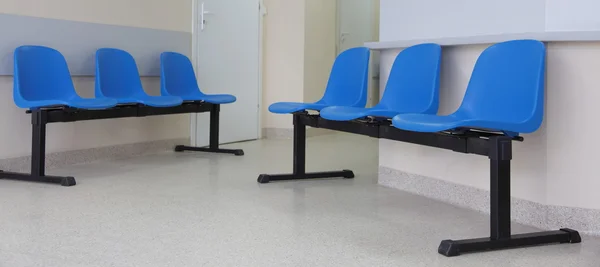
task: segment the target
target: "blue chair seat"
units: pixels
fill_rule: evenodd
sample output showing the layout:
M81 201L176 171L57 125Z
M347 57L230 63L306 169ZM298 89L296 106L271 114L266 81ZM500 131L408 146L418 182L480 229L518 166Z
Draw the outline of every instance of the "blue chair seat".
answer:
M529 132L529 130L525 129L517 124L513 123L465 117L454 114L445 116L440 116L424 114L399 114L393 118L392 122L394 127L405 130L417 132L436 132L447 131L462 128L510 132L520 133Z
M326 108L321 111L320 116L328 120L341 121L348 121L366 117L373 117L392 118L397 115L401 113L401 112L386 109L372 108L341 107L330 107Z
M71 107L85 109L105 109L113 107L117 105L117 100L109 98L96 98L92 99L80 98L79 99L75 99L68 101L67 105Z
M226 104L233 103L237 101L237 99L235 96L227 94L222 94L208 95L204 94L199 91L194 91L198 93L193 93L185 95L181 95L180 97L185 101L203 101L208 103L217 104Z
M34 109L64 106L82 109L104 109L113 107L117 105L117 100L103 97L97 98L83 98L77 94L74 87L67 63L63 55L58 51L49 47L37 46L21 46L16 49L14 53L14 81L13 96L16 106L23 108Z
M450 130L463 127L469 127L469 125L478 125L479 128L484 124L495 124L492 122L487 122L458 116L454 114L445 116L441 116L425 114L399 114L393 118L392 122L394 127L410 131L421 132L437 132Z
M108 97L117 99L119 104L128 104L137 103L153 107L172 107L182 105L183 99L178 96L150 96L144 91L141 80L135 60L132 55L123 50L111 48L103 48L96 51L96 97Z
M143 95L139 96L130 98L117 98L118 104L132 104L136 103L141 104L148 106L155 107L171 107L181 105L183 100L179 97L163 96L155 96Z
M535 40L514 40L493 45L486 49L481 55L477 61L462 103L454 114L443 116L428 114L400 114L393 118L393 126L399 129L418 132L437 132L451 130L458 128L487 129L514 134L535 132L543 122L545 68L546 60L546 49L543 43Z
M317 103L308 103L286 102L279 102L273 104L269 106L269 111L273 113L280 114L287 114L307 110L312 110L319 111L325 108L329 107L329 105Z
M349 49L341 53L336 59L331 70L330 76L323 96L319 101L312 103L286 102L280 102L272 104L269 108L270 112L278 114L287 114L305 110L314 110L319 111L327 107L338 106L365 107L367 100L367 90L369 67L370 49L363 47Z
M165 52L161 54L161 94L164 96L176 96L180 97L185 101L202 101L214 104L228 104L236 102L237 98L235 96L227 94L221 94L209 95L202 92L199 87L198 84L192 63L188 57L182 54L171 52Z
M343 121L348 121L368 117L391 118L399 114L406 113L414 113L433 114L437 113L439 102L439 80L441 56L441 46L429 43L416 45L405 49L397 56L393 64L381 101L375 106L371 108L349 107L344 107L340 106L330 107L321 110L320 116L328 120Z
M113 99L107 98L88 99L82 98L77 99L65 100L56 99L58 100L46 100L28 101L26 105L19 105L19 107L24 108L33 109L53 107L60 106L66 106L74 108L85 109L105 109L113 107L117 105L117 101Z

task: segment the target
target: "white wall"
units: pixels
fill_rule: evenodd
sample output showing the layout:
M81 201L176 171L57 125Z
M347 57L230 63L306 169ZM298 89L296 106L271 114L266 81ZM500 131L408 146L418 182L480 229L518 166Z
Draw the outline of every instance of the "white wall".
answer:
M600 209L600 196L597 192L600 185L594 160L600 144L594 141L594 136L600 129L596 121L596 101L600 96L599 86L600 78L597 73L600 68L600 43L549 43L548 48L548 58L546 99L546 111L544 123L536 133L524 136L526 142L514 144L514 155L512 163L512 192L515 197L544 204L595 209ZM380 143L380 165L389 168L483 189L489 189L489 160L485 157L463 154L398 142L383 140ZM476 59L487 45L467 45L466 46L444 47L443 52L440 97L440 114L447 114L456 110L461 102ZM389 15L394 13L393 7L399 8L396 1L382 0L382 24L381 40L397 40L400 36L390 31ZM399 50L388 50L382 53L381 73L382 77L382 92L393 61ZM592 9L597 2L588 1L588 6L577 8L581 10ZM588 20L589 24L582 24L577 27L596 27L594 20ZM416 10L414 16L427 16L427 12ZM473 20L474 24L483 23L487 20ZM396 12L410 12L405 10Z
M379 41L380 35L380 28L381 10L380 8L381 4L381 0L372 0L373 4L373 15L375 23L372 24L373 40L375 41Z
M270 104L283 101L302 102L304 97L304 63L305 5L304 1L292 0L264 0L268 10L268 14L264 19L264 52L263 93L263 123L262 128L292 128L292 120L291 116L271 114L268 110Z
M321 98L326 86L331 68L336 55L335 47L336 37L336 9L335 0L266 0L265 4L269 10L264 22L264 56L263 101L263 128L280 129L293 129L292 116L286 115L279 115L268 112L268 106L276 102L313 102Z
M548 48L548 57L546 118L547 174L547 204L600 209L600 195L597 191L600 187L600 178L598 180L597 153L600 149L600 142L596 142L595 138L600 130L598 122L597 101L600 97L600 77L598 73L600 66L600 42L593 43L558 43L550 44Z
M270 104L283 101L298 102L313 102L318 100L323 96L336 55L337 29L337 5L335 0L264 0L269 12L264 21L264 55L263 100L263 128L272 129L293 129L292 116L271 114L267 109ZM378 12L374 12L377 17Z
M89 22L191 32L191 0L168 1L154 0L108 0L104 1L86 0L32 0L28 1L14 0L2 0L0 4L0 12L4 13ZM167 139L184 138L189 137L189 115L185 115L96 121L56 124L48 125L47 152L55 152ZM12 76L0 76L0 98L3 103L0 107L0 119L5 127L0 128L0 158L6 158L29 155L31 143L31 131L30 116L26 115L24 110L18 109L14 104L12 98ZM75 77L74 82L79 93L84 96L93 96L94 84L93 77ZM159 78L144 78L144 84L150 93L159 93Z
M499 1L493 0L455 0L451 1L441 0L423 0L419 1L403 0L381 0L381 36L380 41L386 41L433 38L468 36L479 35L545 31L545 0L505 0Z
M178 0L174 1L154 0L41 0L2 0L0 3L0 13L12 14L77 21L116 25L191 32L192 10L192 0Z
M600 30L600 16L598 16L598 11L600 8L600 1L594 0L546 0L546 31L573 31L596 30Z
M329 77L330 72L336 56L336 44L337 38L336 23L336 0L306 0L305 40L304 79L304 102L313 102L317 101L323 96Z
M369 80L369 93L367 106L370 107L374 106L379 103L380 95L380 90L381 84L378 78L376 78L380 76L380 53L372 53L371 56L370 69L370 73L369 77L374 77ZM375 42L379 41L380 35L380 8L381 0L372 0L373 4L373 16L374 20L372 24L373 41Z
M600 7L600 1L594 0L529 0L525 1L519 0L488 1L474 0L456 0L452 1L438 0L413 1L407 0L381 0L385 8L381 10L381 41L439 38L498 34L539 32L600 30L600 16L597 16L597 11Z

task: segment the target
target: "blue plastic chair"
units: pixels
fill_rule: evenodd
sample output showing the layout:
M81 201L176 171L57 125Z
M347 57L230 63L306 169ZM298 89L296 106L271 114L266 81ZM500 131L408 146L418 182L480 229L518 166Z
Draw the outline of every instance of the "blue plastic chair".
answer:
M462 104L456 112L450 115L442 116L419 114L401 114L393 118L393 125L400 129L419 132L435 132L451 130L459 128L469 128L495 130L513 134L534 132L539 128L543 121L546 48L542 42L534 40L516 40L496 44L486 49L479 58L476 64Z
M378 105L371 108L347 107L338 106L326 108L320 111L320 116L328 120L347 121L367 117L371 117L392 118L397 115L403 113L412 113L437 114L439 103L439 82L441 55L441 47L436 44L421 44L404 49L397 57L394 63L382 98Z
M77 94L64 56L58 51L51 48L40 46L21 46L16 49L14 53L14 79L13 96L15 104L20 108L37 109L49 107L64 106L83 109L104 109L113 107L117 105L117 101L113 99L103 98L90 99L81 97Z
M338 106L365 107L367 99L367 90L369 66L370 52L368 48L360 47L346 50L339 55L334 63L324 95L321 100L313 103L282 102L273 104L268 108L271 113L286 114L307 110L315 110L319 111L327 107Z
M220 94L210 95L204 94L200 89L196 77L192 63L187 56L173 52L165 52L161 54L161 94L164 96L176 96L180 97L185 101L202 101L214 104L226 104L236 102L236 97L228 94Z
M110 48L103 48L96 51L96 96L100 97L103 96L117 99L119 104L134 104L136 103L154 107L169 107L181 105L183 101L180 97L172 96L149 96L144 90L135 60L128 52L122 50Z

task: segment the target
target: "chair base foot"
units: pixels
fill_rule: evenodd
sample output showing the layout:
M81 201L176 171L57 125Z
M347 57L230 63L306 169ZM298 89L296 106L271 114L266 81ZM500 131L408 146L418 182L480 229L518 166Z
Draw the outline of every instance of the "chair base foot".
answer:
M490 238L468 239L455 241L451 240L446 240L442 241L438 249L438 252L443 255L449 257L458 256L464 253L482 252L487 251L507 249L518 248L557 243L581 243L581 237L577 231L569 229L560 229L562 230L554 231L542 232L514 235L509 238L493 240Z
M226 154L232 154L238 156L243 156L245 152L241 149L214 149L206 147L195 147L179 145L174 148L175 152L182 152L186 151L203 152L217 153Z
M66 187L74 186L76 185L76 181L74 177L62 176L47 176L49 175L39 176L26 173L22 173L8 172L0 171L0 179L14 180L21 181L33 182L44 183L59 184Z
M355 177L353 171L349 170L343 170L341 171L319 172L306 173L301 175L293 174L277 174L273 175L269 174L263 174L259 175L258 179L258 183L264 184L268 183L272 181L300 180L310 179L333 178L342 178L351 179Z

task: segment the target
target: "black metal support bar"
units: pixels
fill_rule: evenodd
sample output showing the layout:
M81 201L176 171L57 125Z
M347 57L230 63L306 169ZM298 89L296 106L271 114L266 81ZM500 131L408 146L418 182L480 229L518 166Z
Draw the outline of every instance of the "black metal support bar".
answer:
M463 253L495 250L556 243L577 243L581 242L581 238L578 232L570 229L563 229L559 231L555 231L532 233L517 235L511 235L511 212L510 163L512 159L512 138L501 136L492 136L489 140L490 178L490 238L471 239L454 241L452 240L446 240L442 241L438 249L439 253L446 256L457 256Z
M31 170L31 174L36 176L41 177L45 175L45 159L46 137L46 117L44 112L38 111L32 112L32 145Z
M243 156L245 152L241 149L219 149L219 139L220 105L212 105L210 109L210 120L209 147L196 147L179 145L175 147L175 151L178 152L190 151L199 152L205 152L227 154L232 154L238 156Z
M232 154L236 156L243 156L245 152L241 149L223 149L219 148L215 149L208 147L196 147L180 145L177 145L174 150L176 152L183 152L187 151L198 152L207 152L211 153L228 154Z
M76 181L74 177L62 176L52 176L48 175L40 176L24 173L8 172L0 171L0 179L12 180L21 181L42 183L59 184L63 186L68 187L76 185Z
M76 184L75 178L71 177L49 176L45 175L45 159L46 135L47 113L42 110L36 110L31 113L32 119L32 144L31 167L31 173L24 173L6 172L0 171L0 179L17 180L22 181L46 183L60 184L64 186L72 186Z
M273 181L296 180L328 178L337 178L337 177L350 179L354 177L354 173L350 170L306 173L305 167L306 161L306 127L307 123L312 124L316 122L308 115L303 113L293 114L293 122L294 126L293 135L293 174L277 174L273 175L269 174L261 174L258 178L257 182L264 184Z
M108 109L98 110L63 109L54 109L42 110L41 113L46 113L47 119L47 123L84 121L89 120L109 119L135 117L140 117L164 115L198 113L209 112L213 108L213 104L200 102L188 102L179 106L158 108L140 105L123 105ZM32 115L36 112L33 110Z
M502 137L491 137L490 142L491 147L489 156L490 160L490 219L491 239L496 240L501 239L510 238L511 234L511 190L510 185L511 171L510 164L512 157L512 142L510 138Z
M446 256L457 256L462 253L486 251L558 243L581 243L581 238L578 232L570 229L514 235L511 234L511 200L510 183L512 152L512 141L523 141L522 137L509 137L499 133L467 129L454 132L430 133L420 133L400 130L391 126L389 122L356 121L342 122L325 120L318 115L311 115L304 113L294 114L294 173L290 174L275 175L261 174L257 182L264 183L274 180L290 180L314 178L353 176L351 171L320 173L304 173L305 143L305 126L341 131L373 137L399 141L450 150L462 153L475 154L490 157L490 237L474 239L458 240L443 240L438 248L439 253Z
M305 114L298 117L301 122L307 126L315 128L329 129L344 132L358 134L376 138L379 138L380 134L379 130L380 124L376 123L369 123L357 121L336 121L326 120L317 115L311 115Z
M212 149L218 149L219 143L219 126L220 128L219 121L220 109L219 105L214 105L210 112L210 126L209 143L209 147Z
M469 150L467 143L467 139L463 137L454 135L438 133L420 133L400 130L391 126L380 126L380 138L422 145L427 146L440 148L462 153L478 152L481 149L473 150Z
M458 241L448 240L442 241L438 249L439 253L448 257L457 256L466 253L480 252L507 249L520 248L534 246L557 243L557 244L570 243L581 243L581 238L578 232L570 229L562 229L558 231L551 231L532 233L513 235L509 238L499 239L486 238L459 240Z
M220 105L213 104L202 102L186 102L179 106L171 107L158 108L141 105L121 105L113 108L100 110L85 110L63 107L26 111L32 115L32 140L31 173L20 173L0 171L0 179L5 179L36 182L60 184L64 186L72 186L76 184L75 177L48 176L45 173L46 124L50 123L67 122L134 117L140 117L177 114L196 113L211 112L211 147L207 148L200 148L177 146L176 151L188 150L221 153L229 153L237 155L244 155L242 150L218 149L219 119Z
M259 175L258 180L259 183L264 184L268 183L272 181L278 181L301 180L312 179L335 178L343 178L350 179L355 177L353 171L349 170L342 170L340 171L332 171L316 172L312 172L306 173L302 175L290 174L263 174Z
M451 150L456 152L474 154L486 156L489 154L488 145L488 139L483 139L476 135L462 135L447 133L421 133L401 130L391 126L389 122L379 122L343 121L333 121L324 119L316 115L303 114L299 119L308 126L363 135L375 138L380 138L410 143ZM481 133L486 138L494 135L487 133Z
M306 175L305 165L306 157L306 125L302 121L300 115L294 115L293 118L294 131L293 134L293 172L296 176L301 177Z

